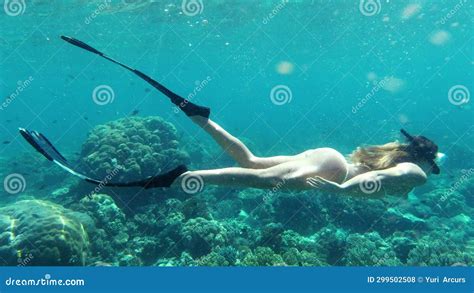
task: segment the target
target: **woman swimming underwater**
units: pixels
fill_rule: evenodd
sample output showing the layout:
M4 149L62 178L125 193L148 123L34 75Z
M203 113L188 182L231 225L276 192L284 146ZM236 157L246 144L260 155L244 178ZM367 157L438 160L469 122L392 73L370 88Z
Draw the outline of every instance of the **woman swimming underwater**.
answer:
M277 187L286 190L306 190L315 189L333 194L340 193L355 196L377 197L387 195L406 196L414 187L424 184L430 174L439 174L440 170L435 161L440 154L435 143L423 136L413 136L401 129L401 133L407 138L407 143L392 142L382 145L357 148L350 156L350 162L339 152L331 148L320 148L308 150L299 154L290 156L257 157L238 139L230 134L209 118L210 109L195 104L179 96L145 74L113 59L79 40L63 36L62 39L74 45L94 53L131 71L163 93L200 127L208 133L240 166L220 169L188 171L183 164L168 172L134 182L117 183L94 179L75 171L45 136L35 131L31 131L21 128L20 133L37 151L72 174L92 183L104 186L127 187L137 186L146 188L169 187L180 182L189 176L198 177L206 184L212 185L235 186L269 189ZM377 184L375 189L363 188L367 184Z

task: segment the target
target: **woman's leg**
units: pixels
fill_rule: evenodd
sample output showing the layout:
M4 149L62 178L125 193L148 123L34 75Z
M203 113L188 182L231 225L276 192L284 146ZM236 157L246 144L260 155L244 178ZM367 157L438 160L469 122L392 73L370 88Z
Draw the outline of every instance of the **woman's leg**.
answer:
M270 189L276 186L280 182L284 180L269 169L252 169L236 167L230 167L232 168L227 168L208 170L189 171L179 176L175 182L177 184L181 184L181 186L186 186L186 182L192 178L198 178L205 185L233 186L266 189Z
M198 125L211 135L216 142L243 168L260 169L268 168L273 166L293 160L297 158L297 156L279 156L264 158L256 157L240 140L229 133L212 120L199 116L191 116L190 118Z

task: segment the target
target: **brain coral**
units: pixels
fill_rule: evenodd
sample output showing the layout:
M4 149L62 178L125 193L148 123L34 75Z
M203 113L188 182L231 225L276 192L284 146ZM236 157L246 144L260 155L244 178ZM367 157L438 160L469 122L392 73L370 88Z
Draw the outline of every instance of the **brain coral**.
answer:
M114 180L120 181L125 180L137 180L147 176L154 175L188 161L188 154L178 149L177 132L174 126L170 123L166 122L161 117L127 117L95 127L89 134L82 148L81 155L81 161L95 176L102 178L111 173L115 175Z
M50 202L38 200L25 200L0 208L0 258L4 265L84 265L89 246L88 236L83 225L91 225L91 219L85 215L77 213Z

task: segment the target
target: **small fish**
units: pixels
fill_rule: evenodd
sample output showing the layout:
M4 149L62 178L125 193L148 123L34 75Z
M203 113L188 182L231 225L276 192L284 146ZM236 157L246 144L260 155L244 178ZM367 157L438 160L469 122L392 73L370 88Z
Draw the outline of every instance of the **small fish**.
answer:
M147 93L151 91L151 89L147 88L145 88L145 92Z
M10 119L5 120L6 123L11 123L13 121Z
M130 115L133 116L137 115L138 113L139 115L140 110L136 109L132 111Z
M53 120L52 123L55 124L59 121L56 120Z
M9 144L12 142L8 140L6 140L1 143L3 144Z
M87 121L88 120L90 119L86 116L83 116L83 119Z

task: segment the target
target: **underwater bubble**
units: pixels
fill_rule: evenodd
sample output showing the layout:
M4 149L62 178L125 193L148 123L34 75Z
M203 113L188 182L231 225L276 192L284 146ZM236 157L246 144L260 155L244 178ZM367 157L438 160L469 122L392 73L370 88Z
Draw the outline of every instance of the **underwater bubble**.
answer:
M445 44L450 40L451 36L451 35L448 31L442 30L438 30L431 34L430 39L429 37L430 42L434 45L440 46Z
M402 12L401 18L404 20L407 20L411 18L418 13L421 9L421 5L417 4L410 4L406 6Z
M367 73L367 78L369 81L373 81L377 79L377 74L374 72L371 72Z
M404 114L400 114L398 118L400 123L403 124L405 124L409 122L409 118Z
M290 62L286 61L280 61L276 66L276 71L280 74L287 75L292 73L294 69L294 64Z
M385 81L382 86L383 89L392 93L396 93L401 91L405 86L406 82L403 80L399 78L392 76L386 76L384 79Z

